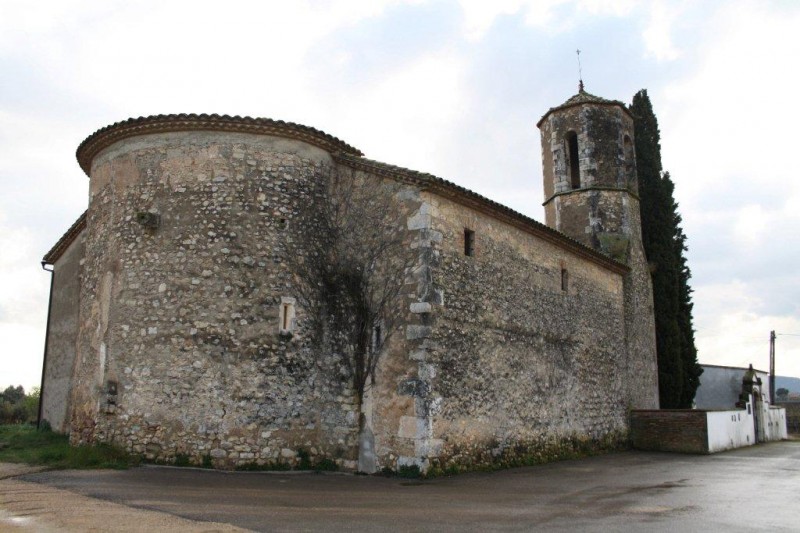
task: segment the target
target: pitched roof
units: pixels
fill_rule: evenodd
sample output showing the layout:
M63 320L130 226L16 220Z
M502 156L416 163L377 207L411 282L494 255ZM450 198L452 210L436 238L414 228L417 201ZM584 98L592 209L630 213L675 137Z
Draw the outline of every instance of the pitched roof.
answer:
M537 127L540 127L548 115L556 111L579 105L588 104L611 106L619 106L627 115L632 116L623 102L616 100L610 100L589 93L581 88L578 93L574 95L562 104L558 106L550 108L541 118L537 123Z
M41 263L53 265L83 230L86 226L87 211L85 211L73 224L49 251L45 255Z
M606 268L621 274L629 271L627 266L537 221L454 183L432 175L364 158L362 152L344 142L317 129L293 123L268 119L221 115L182 115L159 115L125 120L98 130L81 143L77 151L77 157L82 169L89 175L92 159L103 149L121 139L141 135L174 131L224 131L283 136L304 141L329 151L336 160L351 167L365 170L416 185L425 190L429 190L498 219L568 250ZM44 258L50 264L58 258L85 226L85 212ZM549 111L588 102L624 106L621 102L606 100L581 91L564 104Z
M80 166L88 176L93 158L103 149L122 139L142 135L178 131L218 131L274 135L301 140L330 152L341 152L357 155L363 155L361 151L335 137L314 128L294 123L270 119L211 114L171 114L132 118L107 126L96 131L84 140L77 149L76 156Z
M454 183L427 173L419 172L396 166L346 154L335 154L334 159L353 168L370 172L417 186L424 190L433 192L502 221L554 244L619 274L624 274L629 271L629 267L569 237L564 234L510 208Z

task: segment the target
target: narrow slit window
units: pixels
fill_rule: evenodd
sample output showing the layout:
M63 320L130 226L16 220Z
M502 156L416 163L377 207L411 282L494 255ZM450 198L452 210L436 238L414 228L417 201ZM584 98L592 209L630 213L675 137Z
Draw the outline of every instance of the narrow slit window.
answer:
M576 189L580 188L580 174L579 155L577 134L573 131L569 131L566 136L567 148L569 180L572 189Z
M569 281L569 276L568 272L565 268L561 268L561 290L565 292L568 291Z
M295 328L295 299L288 297L282 297L279 310L279 333L284 334L291 333Z
M383 335L381 324L376 324L373 329L373 343L372 348L373 352L380 350L382 345L383 339L382 335Z
M464 256L474 256L475 250L475 232L469 229L465 228L464 231Z

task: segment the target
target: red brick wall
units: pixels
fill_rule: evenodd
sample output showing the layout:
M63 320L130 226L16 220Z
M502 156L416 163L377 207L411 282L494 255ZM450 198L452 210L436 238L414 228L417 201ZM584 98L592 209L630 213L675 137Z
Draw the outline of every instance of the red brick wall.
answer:
M786 408L787 426L788 434L800 435L800 402L778 402L776 406Z
M706 412L699 410L639 410L631 412L631 436L633 448L644 450L692 453L708 453L708 433Z

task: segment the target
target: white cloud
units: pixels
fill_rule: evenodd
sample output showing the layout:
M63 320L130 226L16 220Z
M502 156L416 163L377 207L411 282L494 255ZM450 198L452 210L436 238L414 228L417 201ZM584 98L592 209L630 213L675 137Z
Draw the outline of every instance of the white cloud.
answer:
M3 389L9 385L22 385L28 392L32 387L40 385L44 344L44 329L33 325L4 320L0 322L0 337L3 341L0 351L0 385Z
M411 168L434 172L441 168L439 150L448 143L448 136L454 122L463 111L462 103L463 59L451 50L444 50L430 52L416 61L385 72L383 79L353 89L346 98L360 102L356 107L341 106L340 120L348 137L361 138L357 144L369 157ZM359 132L375 130L367 139Z
M709 194L732 176L745 175L766 187L778 186L791 192L800 189L800 183L790 177L791 167L785 163L794 150L789 121L794 109L787 99L787 91L796 85L797 74L791 67L800 53L800 41L796 30L800 25L800 10L784 13L767 11L764 3L740 2L718 10L708 22L709 29L715 29L716 38L696 53L701 57L694 75L669 85L662 91L665 106L660 109L664 157L680 184L684 193L691 197Z
M794 106L787 100L786 89L795 85L796 75L790 67L800 52L800 9L773 9L769 3L746 1L724 3L702 21L707 33L694 53L698 60L693 73L670 84L655 95L662 136L663 162L674 180L690 248L689 257L695 280L694 311L700 360L720 364L753 364L765 368L769 330L800 332L800 321L796 313L800 293L794 267L798 259L796 230L800 209L800 183L792 176ZM787 338L786 366L778 366L779 373L800 375L798 347ZM691 8L685 5L683 17L690 14Z
M800 316L775 316L758 312L763 305L762 297L753 293L747 283L739 280L729 282L703 286L697 289L694 297L696 302L704 302L707 308L704 313L695 316L696 342L701 363L740 366L752 364L758 369L769 370L769 332L775 329L779 334L800 333ZM796 337L782 335L778 338L776 352L776 374L800 376L800 343Z
M0 213L0 270L3 274L0 280L0 319L5 320L10 319L16 323L39 326L43 323L41 301L46 298L49 276L37 267L39 262L31 263L29 258L41 255L33 247L34 240L31 231L24 227L9 224Z
M672 34L673 26L684 10L685 2L667 2L662 0L649 3L649 19L643 33L643 37L647 53L661 61L669 61L677 59L680 55L680 51L674 43Z
M38 255L33 248L32 232L7 220L0 214L0 274L0 341L0 386L4 387L9 384L22 385L28 390L34 385L39 386L44 338L43 332L46 319L46 306L50 275L38 267L38 262L31 262L31 258Z
M483 37L488 30L492 27L497 17L504 15L510 15L519 12L522 8L525 2L522 0L496 0L489 2L482 0L462 0L459 2L463 13L463 30L467 38L471 40L477 40ZM543 4L550 5L549 1Z
M620 17L629 15L638 2L634 0L581 0L577 1L565 0L459 0L463 15L463 30L466 38L473 41L481 39L490 29L498 17L523 13L525 25L551 33L563 33L574 27L576 16L611 16Z
M766 231L768 231L767 214L762 206L757 204L751 204L737 210L733 229L736 240L745 246L750 245L755 245L766 236Z

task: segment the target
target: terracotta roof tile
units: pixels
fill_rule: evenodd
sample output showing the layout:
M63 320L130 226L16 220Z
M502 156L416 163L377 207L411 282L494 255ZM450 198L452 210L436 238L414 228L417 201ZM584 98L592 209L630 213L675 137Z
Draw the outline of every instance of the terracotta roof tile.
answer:
M79 145L76 154L79 164L88 176L92 160L100 151L121 139L147 134L180 131L220 131L275 135L304 141L333 153L342 152L354 155L363 155L362 152L337 138L314 128L294 123L270 119L211 114L170 114L133 118L112 124L96 131L88 137Z
M49 251L45 255L41 263L53 265L83 230L86 226L87 211L85 211L73 224Z
M337 160L352 167L368 171L394 179L399 179L414 184L425 190L430 190L462 204L487 214L539 237L613 271L622 274L629 272L628 266L613 259L537 221L510 208L454 183L427 173L420 172L360 157L354 157L344 154L335 155Z
M562 104L558 106L550 108L541 118L537 123L537 127L540 127L545 118L555 111L584 104L591 104L613 106L619 106L624 112L630 116L630 113L624 103L620 101L606 99L589 93L581 89L576 95L574 95Z

